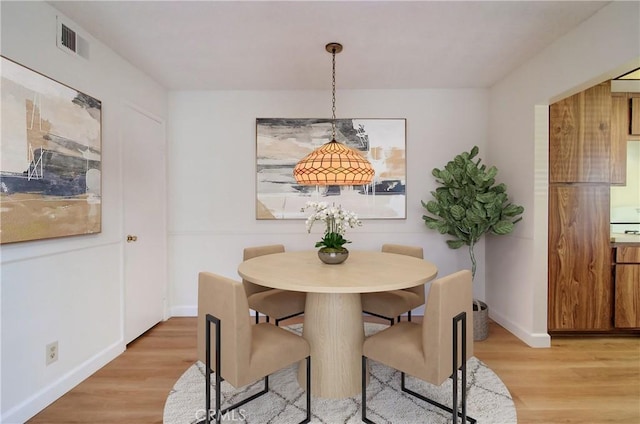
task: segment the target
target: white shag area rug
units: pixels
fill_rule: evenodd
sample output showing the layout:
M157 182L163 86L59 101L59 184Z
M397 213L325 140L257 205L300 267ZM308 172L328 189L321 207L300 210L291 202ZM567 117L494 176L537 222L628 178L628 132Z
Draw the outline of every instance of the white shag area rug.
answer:
M367 388L367 416L378 424L451 423L451 414L401 391L400 386L400 373L393 369L370 360L370 382ZM269 384L270 392L244 405L234 412L230 411L222 420L227 423L266 424L286 424L297 423L304 418L306 405L305 391L297 383L297 364L270 375ZM516 410L510 393L497 375L481 361L474 357L467 362L467 414L477 420L478 424L517 424ZM176 382L165 403L164 424L194 424L204 419L205 407L205 366L200 362L195 362ZM344 399L331 399L311 398L312 424L344 424L361 423L361 395ZM435 386L407 375L406 384L408 388L446 405L451 405L451 378L440 386ZM223 408L262 390L263 380L237 389L225 382L221 384ZM366 323L364 333L368 336L384 329L386 325ZM284 327L298 334L302 334L302 323ZM212 409L214 405L215 382L212 375Z

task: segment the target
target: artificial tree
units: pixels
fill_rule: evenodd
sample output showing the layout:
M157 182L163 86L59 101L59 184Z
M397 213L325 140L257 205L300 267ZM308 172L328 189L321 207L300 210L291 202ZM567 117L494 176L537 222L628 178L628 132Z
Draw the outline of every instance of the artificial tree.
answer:
M505 183L496 184L495 178L498 171L495 166L487 167L478 159L474 160L480 151L476 145L470 151L459 154L442 169L434 168L432 174L440 186L431 192L433 199L426 203L422 200L422 205L432 215L422 215L427 227L451 236L454 238L446 241L450 248L456 249L467 245L472 265L472 273L475 278L476 262L474 247L484 234L489 233L504 235L513 232L514 224L522 219L523 207L509 202Z

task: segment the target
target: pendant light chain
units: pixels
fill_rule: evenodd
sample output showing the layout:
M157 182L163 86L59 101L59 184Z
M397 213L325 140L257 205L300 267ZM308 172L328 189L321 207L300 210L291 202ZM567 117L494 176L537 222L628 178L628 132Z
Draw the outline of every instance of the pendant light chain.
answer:
M336 50L335 46L332 50L332 140L335 140L336 136L336 69L335 62Z

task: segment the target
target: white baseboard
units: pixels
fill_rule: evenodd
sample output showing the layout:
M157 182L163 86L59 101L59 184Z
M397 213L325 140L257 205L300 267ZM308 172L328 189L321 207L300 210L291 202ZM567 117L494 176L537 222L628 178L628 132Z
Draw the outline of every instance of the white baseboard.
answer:
M180 306L174 306L170 308L169 313L169 317L197 317L197 306L189 305L182 305ZM250 309L251 316L255 316L255 312Z
M0 418L0 423L12 424L23 423L34 416L77 385L125 351L126 347L121 340L108 347L104 350L68 372L59 379L53 382L22 402L5 413Z
M189 305L182 305L180 306L171 306L169 313L170 317L197 317L197 306Z
M531 347L536 348L547 348L551 346L551 336L547 333L530 333L526 331L519 326L510 321L503 316L489 308L489 317L494 321L506 329Z

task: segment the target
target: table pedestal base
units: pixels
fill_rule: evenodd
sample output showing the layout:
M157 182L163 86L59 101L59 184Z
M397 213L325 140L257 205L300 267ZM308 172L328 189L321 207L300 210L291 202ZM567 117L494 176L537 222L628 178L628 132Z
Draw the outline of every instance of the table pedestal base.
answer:
M361 391L361 366L362 346L364 339L364 331L360 293L342 293L338 294L324 293L307 293L303 329L303 337L309 342L311 349L311 393L315 396L323 398L344 398L358 395ZM302 388L306 386L306 364L304 360L300 364L298 372L298 380Z

